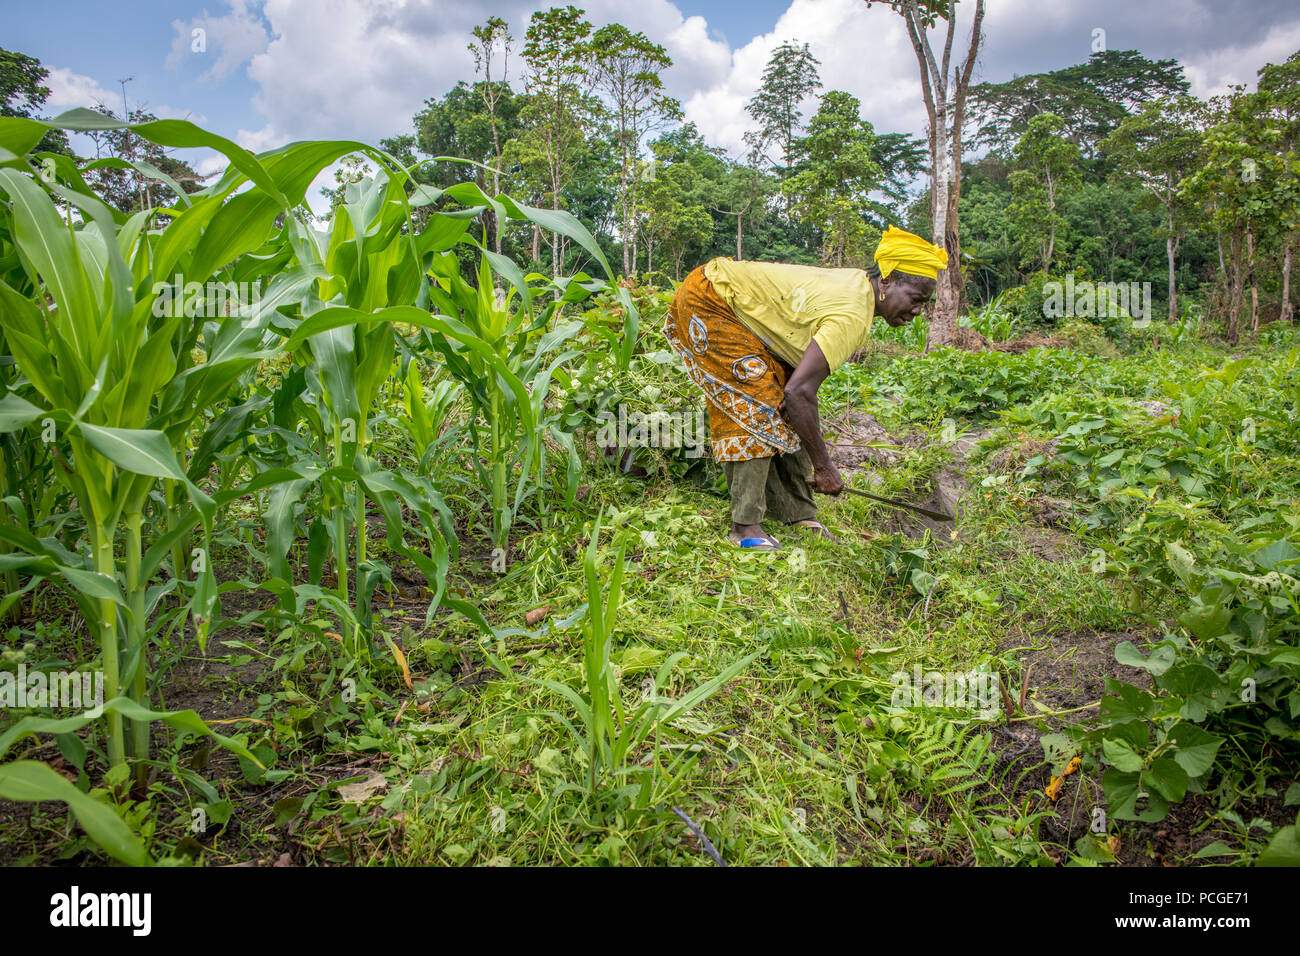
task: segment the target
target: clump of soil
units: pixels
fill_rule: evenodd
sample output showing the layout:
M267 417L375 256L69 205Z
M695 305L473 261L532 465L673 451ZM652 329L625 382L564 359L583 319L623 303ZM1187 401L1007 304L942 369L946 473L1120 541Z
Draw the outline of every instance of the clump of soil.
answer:
M1017 533L1016 551L1021 554L1031 554L1042 560L1054 563L1073 560L1079 556L1080 549L1070 539L1043 529L1027 526Z
M882 366L902 356L909 354L910 350L905 345L873 339L869 341L867 345L853 353L848 360L851 364Z
M1010 678L1004 691L1017 706L1023 694L1025 713L1038 716L1040 707L1053 711L1077 710L1061 716L1042 716L1039 721L1017 720L992 729L996 760L994 777L1018 796L1031 795L1046 803L1043 791L1051 779L1052 771L1039 740L1044 731L1057 732L1096 713L1095 709L1076 711L1101 700L1108 676L1148 689L1151 683L1147 672L1117 664L1114 659L1114 647L1126 639L1141 647L1147 637L1136 633L1084 629L1048 635L1026 647L1027 636L1017 633L1001 643L1000 650L1015 649L1015 656L1021 665L1020 678ZM1060 801L1055 805L1060 816L1042 818L1040 837L1070 847L1089 831L1092 807L1105 805L1099 780L1080 773L1068 777Z
M890 467L898 461L899 453L888 448L870 447L874 444L899 445L898 441L888 433L873 415L850 410L824 423L824 430L829 433L830 439L829 445L832 461L842 474L847 475L877 467Z
M1046 336L1039 333L1030 333L1018 338L992 344L991 349L1006 353L1019 354L1035 348L1045 348L1062 349L1071 347L1069 341L1061 337L1055 336Z
M1023 648L1016 654L1026 672L1031 666L1029 701L1036 701L1050 710L1072 709L1101 700L1107 677L1114 677L1143 688L1150 688L1150 676L1146 671L1118 664L1114 659L1114 649L1120 642L1129 641L1139 646L1148 638L1137 633L1096 631L1086 629L1047 636L1047 646ZM1004 643L1003 649L1024 644L1024 636L1017 636ZM1033 714L1032 702L1027 710Z
M957 348L972 352L989 352L993 346L982 334L973 329L957 326L953 331L952 341L948 343Z
M922 538L928 530L937 546L947 544L954 539L957 521L941 521L907 510L890 508L890 514L881 526L885 533L900 533L909 538ZM969 486L969 482L958 468L949 466L933 475L933 487L929 494L912 502L921 507L958 517L958 507L961 496Z
M1016 441L1003 447L990 456L988 464L991 471L997 474L1011 474L1021 471L1029 460L1040 455L1049 461L1057 455L1058 440L1043 441L1023 436Z

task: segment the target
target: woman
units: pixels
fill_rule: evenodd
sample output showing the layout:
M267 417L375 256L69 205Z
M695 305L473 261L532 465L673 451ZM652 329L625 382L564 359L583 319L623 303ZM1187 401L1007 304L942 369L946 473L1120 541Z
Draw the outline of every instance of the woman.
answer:
M722 464L732 501L730 542L746 549L777 550L780 543L759 526L764 517L811 528L828 539L835 540L817 519L813 491L837 496L845 487L820 433L816 394L823 380L866 342L876 314L892 326L901 326L920 313L936 290L938 270L947 267L946 251L911 233L890 226L879 243L871 270L833 269L717 258L694 270L679 288L662 330L707 399L712 456Z

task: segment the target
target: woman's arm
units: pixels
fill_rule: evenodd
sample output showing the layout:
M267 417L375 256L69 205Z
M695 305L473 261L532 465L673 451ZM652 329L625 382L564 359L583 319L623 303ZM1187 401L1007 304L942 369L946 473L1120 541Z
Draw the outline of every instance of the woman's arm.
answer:
M837 495L844 489L845 483L832 462L820 429L817 401L817 390L830 372L826 358L815 340L810 343L804 356L786 384L780 412L808 450L814 469L812 486L815 491L830 495Z

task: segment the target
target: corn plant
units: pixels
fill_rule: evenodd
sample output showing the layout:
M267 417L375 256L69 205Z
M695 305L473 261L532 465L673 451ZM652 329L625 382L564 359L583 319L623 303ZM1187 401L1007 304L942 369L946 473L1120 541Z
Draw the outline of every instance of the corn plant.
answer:
M421 470L426 470L430 456L440 448L442 427L449 413L463 394L463 386L451 378L443 378L434 385L427 396L419 362L412 360L407 365L405 374L399 377L402 383L402 405L407 417L399 423L410 439Z
M617 549L609 579L602 582L597 560L603 512L595 521L583 563L588 602L583 628L582 673L585 693L555 680L535 680L572 704L578 723L556 712L549 714L563 724L587 756L587 791L593 799L606 792L615 798L630 797L632 810L643 811L664 799L681 778L698 751L688 746L666 767L659 766L659 750L656 744L651 765L639 760L640 750L653 733L672 732L672 722L697 708L761 654L762 648L728 665L722 672L675 700L652 694L630 709L624 702L618 676L611 659L622 592L624 568L624 547ZM684 655L677 654L669 656L656 675L655 688L667 682L672 668Z
M440 354L447 372L463 385L477 414L470 427L477 441L486 425L484 461L475 460L491 511L490 536L495 546L505 548L513 521L527 497L545 486L545 435L549 435L569 451L568 491L576 490L577 460L571 432L562 427L558 410L547 410L551 379L556 370L579 353L559 349L583 330L583 322L575 321L547 329L566 304L583 300L606 285L585 274L549 280L537 275L525 277L514 261L490 251L465 233L467 224L489 207L501 218L527 219L567 236L585 248L611 276L612 271L591 234L570 214L520 205L506 196L489 197L471 183L442 190L419 186L407 201L421 205L444 199L480 204L454 213L434 212L425 231L412 243L425 267L413 305L378 307L396 280L390 275L386 282L358 270L359 296L337 294L309 312L284 347L296 349L309 339L351 326L354 336L369 336L376 328L394 323L423 330L422 347ZM357 187L354 222L367 222L366 231L383 236L386 229L371 218L402 202L397 173L365 180ZM632 353L638 317L625 290L616 291L626 310L625 337L619 353ZM449 246L467 242L479 254L472 282L462 274L460 261ZM494 273L510 288L497 292ZM393 269L394 253L381 263L385 270ZM361 261L360 254L338 259L349 264ZM402 271L400 289L411 276ZM374 198L382 193L392 197L385 201ZM537 295L552 290L558 297Z
M490 536L494 546L505 549L513 522L527 496L545 486L545 435L559 432L545 405L554 371L578 355L577 351L558 351L584 328L578 320L543 332L565 300L587 294L580 286L571 286L575 293L536 307L540 298L525 283L499 293L494 288L486 254L480 259L475 286L461 278L456 262L448 257L434 266L449 291L435 290L434 300L455 331L436 344L445 354L449 371L470 386L467 391L478 414L470 423L471 433L478 437L480 422L486 426L486 455L473 461L487 490L491 513ZM560 441L568 441L573 462L571 438L560 432Z
M65 156L42 165L43 175L30 176L22 156L50 126L83 130L124 125L91 111L74 111L51 123L22 119L0 119L0 146L10 168L0 169L4 237L18 251L17 264L0 278L0 295L7 315L5 343L18 372L31 384L28 398L10 390L1 400L0 431L15 433L39 419L57 427L62 456L56 475L76 501L85 525L87 551L83 556L30 528L0 527L0 536L11 549L3 568L64 582L98 640L108 698L124 693L137 703L148 699L147 619L159 592L148 589L165 552L202 520L208 531L217 502L202 491L181 466L193 418L266 353L258 348L275 300L241 322L205 323L192 304L201 291L159 312L154 282L179 272L201 289L224 263L261 245L277 211L292 208L275 175L298 197L331 154L313 143L278 151L264 166L236 145L178 120L139 124L135 132L169 145L210 145L227 153L233 165L216 185L179 201L165 230L144 232L148 211L125 218L91 195L75 166ZM201 644L210 626L216 597L215 579L204 547L188 601ZM121 708L106 709L109 766L122 767L128 753ZM168 533L145 552L144 517L160 481L165 482L161 520ZM148 718L134 722L130 752L140 762L149 756ZM250 177L259 187L227 199ZM302 281L302 276L280 276L281 290ZM173 553L173 581L183 574L182 561ZM192 352L202 341L206 360L196 364ZM125 558L120 569L114 554L120 540ZM189 499L189 508L174 498L176 488Z
M59 572L73 587L88 622L94 622L101 651L107 696L116 697L122 687L123 646L138 698L144 687L143 647L146 582L141 577L143 509L156 480L167 478L183 483L201 512L213 502L188 480L165 433L150 425L151 401L172 377L181 316L151 321L152 297L136 294L122 246L129 249L144 217L136 216L119 232L103 203L52 183L51 190L81 208L92 218L80 231L66 227L49 195L30 178L13 169L0 169L0 186L12 204L11 236L24 261L30 289L21 292L5 281L0 286L10 324L7 339L18 369L30 380L45 408L9 393L7 429L19 428L42 416L63 428L72 463L58 472L84 511L91 569L65 564L65 556L25 531L5 530L9 543L27 552L26 566ZM125 761L125 748L120 715L109 714L109 759L114 765ZM125 537L125 594L119 585L114 549L120 531ZM137 756L147 753L147 723L134 735ZM124 610L125 628L120 627L119 609Z
M381 391L392 372L399 334L388 315L369 322L350 321L352 316L373 316L392 300L414 302L421 298L423 258L451 247L470 225L467 216L434 215L419 234L401 229L413 226L401 171L395 176L384 173L349 188L326 233L309 230L292 248L301 265L320 279L302 298L294 320L287 320L285 350L297 355L306 368L305 412L326 452L285 463L297 476L273 498L269 552L273 570L283 581L289 577L286 555L295 533L290 511L309 487L320 486L324 535L313 536L312 544L328 542L334 556L336 609L352 619L349 643L354 654L366 654L370 597L385 569L369 560L367 549L366 501L371 499L383 510L388 526L391 545L421 566L435 592L430 614L441 597L447 564L455 545L447 509L429 482L381 470L367 453L371 418ZM423 526L431 544L429 556L402 543L398 498L426 519ZM349 576L355 581L356 612L350 610Z

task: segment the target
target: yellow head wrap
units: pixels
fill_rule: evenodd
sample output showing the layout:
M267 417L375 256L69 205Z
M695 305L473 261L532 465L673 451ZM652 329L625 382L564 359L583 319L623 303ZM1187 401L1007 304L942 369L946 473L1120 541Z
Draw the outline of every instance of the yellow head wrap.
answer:
M889 225L875 252L874 261L878 264L882 278L887 277L896 270L903 273L937 279L939 269L947 269L948 257L946 250L916 235Z

